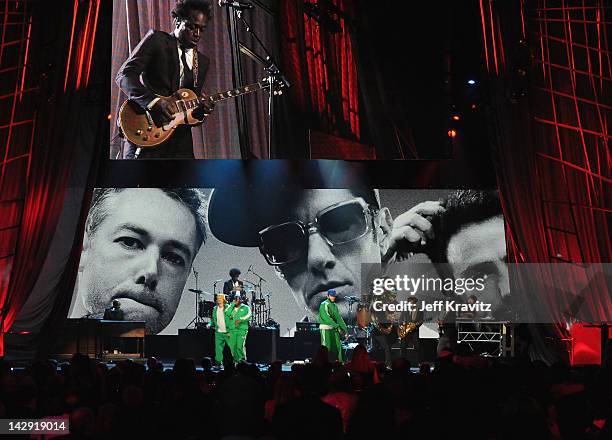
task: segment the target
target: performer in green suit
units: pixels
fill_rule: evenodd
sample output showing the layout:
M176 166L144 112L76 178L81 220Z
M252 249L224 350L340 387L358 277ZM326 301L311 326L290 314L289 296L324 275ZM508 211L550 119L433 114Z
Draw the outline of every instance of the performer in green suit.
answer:
M225 295L221 294L217 294L216 299L217 305L213 308L211 320L211 328L215 330L215 361L218 365L223 363L223 352L225 345L229 345L229 332L231 323L229 317L229 306L226 305L225 300Z
M340 338L339 330L342 330L346 335L348 331L347 327L340 313L337 305L335 304L337 293L333 288L327 291L327 299L322 302L319 308L319 327L321 335L321 344L327 347L330 353L334 354L340 362L344 362L344 358Z
M242 298L239 292L234 295L234 300L228 311L229 317L229 345L235 362L237 363L246 360L246 351L245 347L246 339L249 327L249 322L251 318L251 310L247 305L242 303Z

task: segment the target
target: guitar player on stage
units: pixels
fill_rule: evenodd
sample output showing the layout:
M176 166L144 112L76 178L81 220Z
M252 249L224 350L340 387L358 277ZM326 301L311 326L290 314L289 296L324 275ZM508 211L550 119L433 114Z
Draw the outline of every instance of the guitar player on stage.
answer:
M414 310L403 312L398 327L398 335L400 339L400 356L405 358L408 353L407 350L413 350L419 363L421 359L421 352L419 334L419 329L424 321L424 312L420 308L420 300L415 296L410 296L407 301L412 304Z
M196 49L204 30L211 18L211 6L203 0L179 0L172 12L175 27L172 33L150 30L135 48L119 70L116 79L117 84L127 96L141 107L150 110L154 120L169 122L178 109L175 103L159 99L156 95L169 96L181 88L188 88L200 96L210 60ZM181 124L175 130L172 136L165 142L153 148L141 148L125 139L124 143L123 159L163 158L194 159L191 127ZM213 106L212 102L206 104L193 115L203 120L212 110Z

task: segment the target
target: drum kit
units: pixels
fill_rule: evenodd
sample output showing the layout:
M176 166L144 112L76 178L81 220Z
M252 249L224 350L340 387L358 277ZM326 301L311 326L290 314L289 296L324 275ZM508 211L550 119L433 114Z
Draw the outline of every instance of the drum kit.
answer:
M372 321L371 310L370 305L354 296L349 296L345 298L348 303L348 313L351 318L347 326L349 330L348 344L357 342L360 339L365 339L365 346L368 352L370 352L372 348L372 340L371 333L374 328ZM357 302L357 309L356 314L353 314L353 305Z
M238 293L244 298L244 301L248 306L249 302L248 298L250 295L250 303L252 315L250 327L266 327L275 324L271 317L270 296L269 292L264 295L262 288L263 283L267 281L255 272L254 272L250 266L247 273L251 273L257 278L257 282L253 282L246 279L242 280L244 284L231 292ZM189 292L195 293L195 316L191 322L187 325L187 329L192 326L195 328L205 327L211 319L216 300L217 293L217 285L223 281L222 278L213 282L213 293L206 292L198 288L198 278L199 274L194 268L195 288L188 289Z
M193 270L195 281L195 288L188 289L189 292L195 293L195 317L187 326L188 329L192 325L196 328L204 327L212 316L212 312L215 304L214 301L204 300L205 296L212 297L214 300L214 295L202 290L198 288L198 278L199 274L194 268Z
M251 327L269 327L278 325L271 318L270 293L263 293L263 284L267 281L254 271L251 265L247 272L253 275L257 280L242 279L243 285L233 291L242 295L246 303L251 306L252 317L250 323ZM366 348L371 351L372 343L371 333L374 328L369 301L364 297L349 296L344 299L348 302L348 312L351 318L347 324L349 331L349 344L365 338ZM206 326L212 317L213 310L217 293L217 286L223 279L216 280L213 284L213 293L206 292L198 288L198 278L199 274L194 268L195 288L187 290L195 294L195 318L187 325L187 329L191 326L198 328ZM357 311L353 313L355 303L357 303Z

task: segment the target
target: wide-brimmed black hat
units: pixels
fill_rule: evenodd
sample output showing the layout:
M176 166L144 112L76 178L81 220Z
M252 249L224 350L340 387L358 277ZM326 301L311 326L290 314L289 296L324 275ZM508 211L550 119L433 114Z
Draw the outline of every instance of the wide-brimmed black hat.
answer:
M213 235L222 242L240 247L259 247L259 231L273 225L295 220L291 216L292 210L301 199L304 188L288 187L227 188L213 189L210 199L208 210L208 224ZM370 203L379 204L378 192L372 189L352 190Z
M246 247L259 247L259 231L269 226L283 221L287 221L291 198L299 198L299 192L295 191L266 188L249 189L224 188L213 190L210 198L208 210L208 224L213 235L219 240L232 245Z

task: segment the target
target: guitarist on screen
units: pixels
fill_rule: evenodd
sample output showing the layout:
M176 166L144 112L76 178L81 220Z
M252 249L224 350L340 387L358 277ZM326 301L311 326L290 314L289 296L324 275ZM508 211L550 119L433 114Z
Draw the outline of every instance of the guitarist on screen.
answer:
M392 363L391 346L398 341L397 332L399 317L399 313L387 311L385 312L380 312L373 312L372 319L374 326L372 333L372 337L377 346L384 351L385 363L390 369ZM380 299L385 303L391 304L392 303L397 304L395 292L385 291Z
M150 30L140 42L120 68L116 78L116 82L129 99L144 109L149 109L155 122L169 122L178 111L176 104L157 97L170 95L182 88L187 88L200 95L210 60L196 49L204 30L211 18L211 6L203 0L179 0L171 14L174 20L175 29L172 33ZM137 145L125 140L124 159L147 158L171 158L194 159L192 135L190 126L182 125L175 129L172 137L158 147L147 149L140 149ZM214 106L211 101L198 110L198 119L204 119L212 110Z

